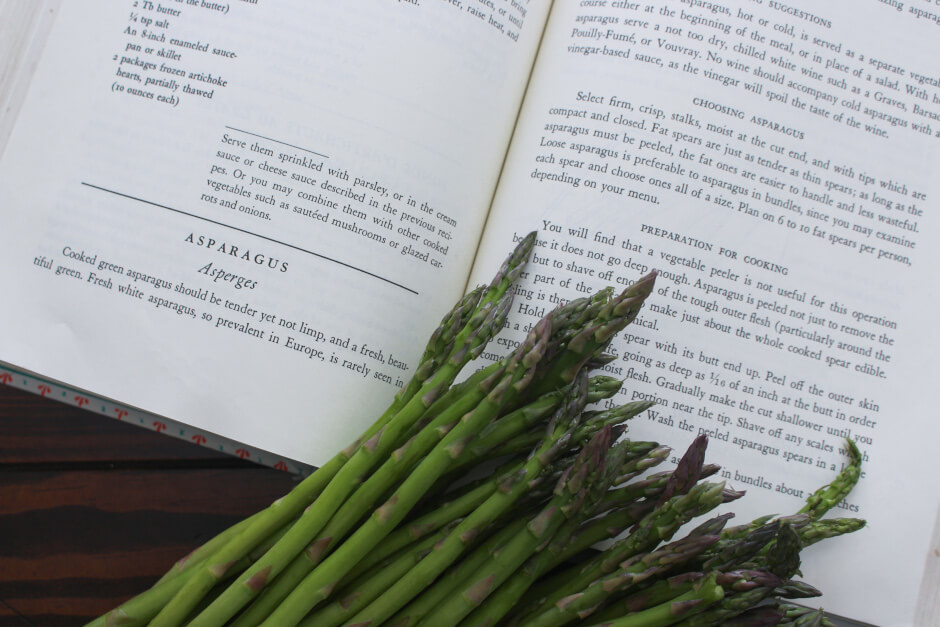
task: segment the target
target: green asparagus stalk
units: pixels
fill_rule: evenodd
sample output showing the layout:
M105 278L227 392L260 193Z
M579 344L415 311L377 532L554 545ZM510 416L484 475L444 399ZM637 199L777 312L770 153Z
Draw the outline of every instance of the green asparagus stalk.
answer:
M862 519L848 518L834 518L828 519L814 520L807 525L796 530L798 534L801 546L804 548L822 540L858 531L866 525L866 521Z
M842 501L856 484L860 476L861 454L855 443L846 438L846 446L850 457L850 461L832 483L822 487L809 497L806 504L799 512L807 514L814 520L818 520L833 507Z
M823 594L820 590L806 582L794 580L791 579L782 583L773 589L773 597L784 599L799 599L819 597Z
M825 615L821 608L815 609L809 608L787 603L778 603L777 608L783 615L781 619L777 624L782 627L834 627L834 624Z

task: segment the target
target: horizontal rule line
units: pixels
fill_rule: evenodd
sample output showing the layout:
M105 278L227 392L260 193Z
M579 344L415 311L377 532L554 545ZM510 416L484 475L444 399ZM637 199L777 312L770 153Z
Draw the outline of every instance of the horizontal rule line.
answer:
M225 126L225 128L241 133L256 137L294 148L303 151L325 158L330 158L327 155L279 140L255 133L229 126Z
M231 230L235 231L282 246L328 261L382 281L395 286L418 296L418 292L401 284L353 265L304 248L214 220L190 213L165 205L99 186L82 181L81 185L94 189L156 207Z

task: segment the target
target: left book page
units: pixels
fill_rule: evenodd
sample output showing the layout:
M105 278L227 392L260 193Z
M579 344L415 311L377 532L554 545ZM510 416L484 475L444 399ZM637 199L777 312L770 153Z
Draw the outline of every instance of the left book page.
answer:
M371 2L359 3L171 0L93 1L63 5L0 164L0 295L0 361L302 462L319 464L371 422L401 385L440 317L462 293L546 16L547 6L500 0L480 9L459 3Z

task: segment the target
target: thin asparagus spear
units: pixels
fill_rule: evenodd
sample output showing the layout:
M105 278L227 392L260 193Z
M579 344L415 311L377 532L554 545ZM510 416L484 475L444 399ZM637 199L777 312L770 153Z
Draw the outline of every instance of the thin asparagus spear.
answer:
M808 498L806 505L797 513L805 513L815 520L819 519L834 506L841 502L856 484L860 476L861 454L855 443L846 438L846 445L851 460L833 482L819 489Z
M777 624L782 627L834 627L834 624L825 615L821 608L815 609L809 608L787 603L778 603L777 608L783 615L781 619Z
M811 521L808 525L797 529L801 546L804 548L822 540L857 531L861 529L866 525L866 521L862 519L850 518L834 518Z

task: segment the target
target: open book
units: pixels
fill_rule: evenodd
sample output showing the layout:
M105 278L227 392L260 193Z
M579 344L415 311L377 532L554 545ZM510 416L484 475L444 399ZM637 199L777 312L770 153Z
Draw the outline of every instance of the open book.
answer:
M440 317L468 286L487 280L517 238L537 227L541 238L516 293L513 316L491 351L502 355L554 304L609 285L625 286L652 268L659 269L657 288L644 313L621 335L606 373L626 380L617 402L645 398L660 403L633 424L631 435L683 448L700 432L710 435L709 457L755 512L797 510L809 491L831 479L844 461L844 438L855 440L865 456L864 478L838 511L870 520L868 530L814 551L803 572L827 592L821 603L836 614L884 625L912 625L921 588L920 621L932 620L938 558L930 547L940 494L935 401L938 341L935 318L940 150L940 9L928 2L761 0L612 1L424 0L349 3L252 0L98 0L63 4L0 161L0 342L1 376L39 377L177 422L184 438L220 435L282 457L316 465L354 437L390 401Z

